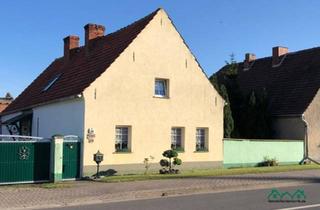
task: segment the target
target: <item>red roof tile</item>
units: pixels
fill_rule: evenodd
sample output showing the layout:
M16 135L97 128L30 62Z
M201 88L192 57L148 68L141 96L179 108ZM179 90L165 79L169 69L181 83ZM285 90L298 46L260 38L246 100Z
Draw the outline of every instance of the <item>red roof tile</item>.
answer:
M276 116L299 115L303 114L313 99L320 87L320 47L298 51L286 54L284 59L281 65L277 67L272 67L272 57L268 57L255 60L249 70L243 71L243 63L239 63L238 68L238 81L240 89L245 93L248 93L252 91L259 91L266 88L269 100L269 110L272 115ZM223 71L224 67L219 71Z
M90 41L90 53L86 55L85 47L76 48L71 50L71 59L67 62L64 61L63 57L57 59L50 64L23 92L5 109L3 113L9 113L30 108L37 105L64 98L74 96L81 93L86 88L108 68L115 60L128 46L153 18L159 10L158 8L157 10L145 17L135 22L128 26L108 35ZM57 75L61 75L57 81L46 91L42 91Z

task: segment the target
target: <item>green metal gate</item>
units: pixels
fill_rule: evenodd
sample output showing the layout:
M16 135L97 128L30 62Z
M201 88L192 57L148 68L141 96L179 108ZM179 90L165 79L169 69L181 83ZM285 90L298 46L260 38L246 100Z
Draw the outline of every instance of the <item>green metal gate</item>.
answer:
M65 179L76 179L80 177L80 146L81 148L80 139L76 136L66 136L64 137L63 150L63 165L62 178Z
M11 141L13 140L8 141L0 140L0 184L14 183L31 182L36 182L49 181L50 177L50 141L46 140L39 140Z

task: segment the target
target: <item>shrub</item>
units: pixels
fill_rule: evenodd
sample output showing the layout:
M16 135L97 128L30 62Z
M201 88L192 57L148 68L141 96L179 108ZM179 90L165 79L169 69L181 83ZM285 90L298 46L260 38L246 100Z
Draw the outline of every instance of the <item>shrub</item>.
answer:
M144 174L146 175L147 174L149 169L151 165L151 163L150 162L155 158L152 156L147 157L149 158L144 158L143 164L144 163L145 170Z
M160 172L158 173L163 174L174 174L179 173L179 171L178 169L174 169L174 166L183 164L182 163L182 160L178 158L178 153L174 150L165 150L162 155L168 159L161 159L160 162L161 167L164 167L158 171Z
M257 165L260 166L278 166L279 164L276 158L270 158L267 156L265 156L263 161L259 164Z

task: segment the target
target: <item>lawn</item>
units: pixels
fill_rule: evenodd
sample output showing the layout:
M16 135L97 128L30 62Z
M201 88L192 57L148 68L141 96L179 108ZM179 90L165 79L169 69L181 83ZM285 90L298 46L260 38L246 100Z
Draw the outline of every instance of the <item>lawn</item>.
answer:
M193 170L187 170L183 171L179 174L175 174L169 175L168 174L162 175L155 173L151 173L146 175L142 174L138 174L118 175L102 177L100 181L105 182L127 182L134 181L153 180L168 179L187 178L206 177L223 176L230 175L253 174L279 172L294 171L303 170L320 169L320 165L310 164L308 165L289 165L269 167L257 167L235 168L228 169L224 168L219 169Z

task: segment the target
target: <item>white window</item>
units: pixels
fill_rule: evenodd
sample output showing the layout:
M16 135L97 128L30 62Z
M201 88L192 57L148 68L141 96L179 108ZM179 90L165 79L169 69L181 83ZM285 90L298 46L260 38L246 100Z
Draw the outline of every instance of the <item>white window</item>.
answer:
M155 90L154 95L157 97L168 97L168 80L164 79L156 79L155 82Z
M196 131L196 151L208 151L208 129L206 128L197 128Z
M131 151L129 149L130 131L130 127L121 126L117 126L116 128L116 132L115 147L116 152L127 152Z
M183 139L184 135L183 133L184 129L182 128L175 127L171 129L171 149L181 151L183 151Z

